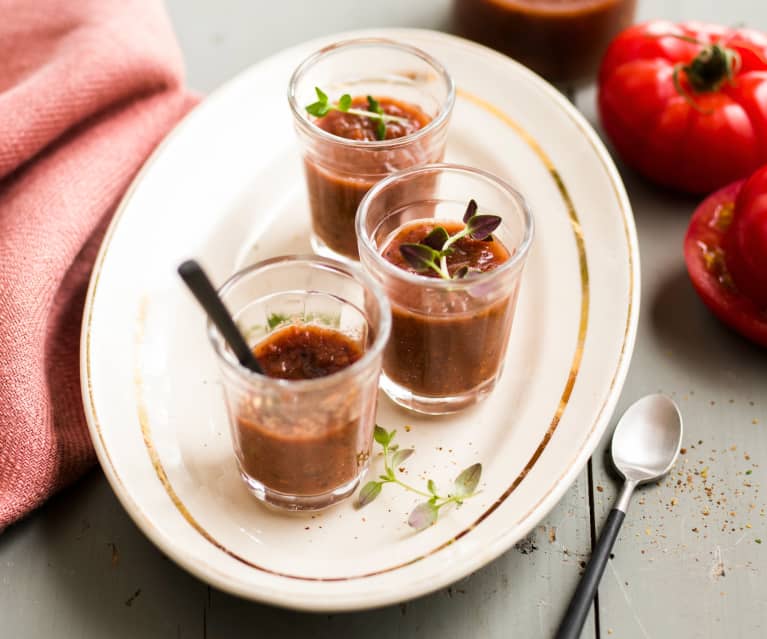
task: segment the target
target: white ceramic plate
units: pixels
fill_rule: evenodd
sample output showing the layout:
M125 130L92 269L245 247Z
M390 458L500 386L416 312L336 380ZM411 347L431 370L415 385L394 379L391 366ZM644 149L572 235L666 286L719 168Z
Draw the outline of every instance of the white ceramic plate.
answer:
M317 515L278 515L261 507L246 493L235 468L220 385L200 310L179 282L175 267L188 256L200 257L218 283L246 262L277 254L308 251L308 213L300 162L285 94L289 74L301 59L329 41L374 33L345 33L292 48L252 67L209 97L178 126L148 162L125 197L104 241L91 281L83 324L82 371L84 402L92 438L105 473L127 511L161 550L195 575L224 590L253 599L294 608L331 611L373 607L412 598L444 586L491 561L526 534L552 508L578 474L604 432L624 380L635 338L639 299L638 251L630 206L614 165L592 129L561 95L525 68L490 50L444 34L412 30L377 30L374 34L415 44L441 60L454 77L459 90L445 159L488 169L508 179L525 194L536 218L537 238L528 263L502 383L485 403L458 415L437 419L417 418L381 398L378 419L387 429L397 428L399 443L417 447L407 466L413 483L428 475L444 486L461 469L478 460L484 464L481 494L441 517L437 525L415 534L405 520L418 498L389 486L378 500L359 512L348 502Z

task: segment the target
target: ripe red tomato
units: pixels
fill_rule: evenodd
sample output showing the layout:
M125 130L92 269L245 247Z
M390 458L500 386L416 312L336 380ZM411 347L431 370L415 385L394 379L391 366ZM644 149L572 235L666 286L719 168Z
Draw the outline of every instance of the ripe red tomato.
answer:
M727 186L706 198L696 210L689 225L684 244L685 262L694 287L704 302L717 317L743 335L767 347L767 165L748 179Z
M751 29L731 29L710 24L652 21L631 27L618 35L609 46L600 68L598 101L601 120L605 131L624 161L654 182L691 193L708 193L733 181L746 177L767 161L767 35Z

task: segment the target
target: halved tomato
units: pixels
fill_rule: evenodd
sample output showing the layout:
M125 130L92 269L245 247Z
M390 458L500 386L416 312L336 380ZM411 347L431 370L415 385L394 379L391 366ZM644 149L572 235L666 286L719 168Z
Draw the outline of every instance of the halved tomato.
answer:
M767 346L767 166L760 169L747 180L734 183L715 192L702 202L693 215L684 241L684 255L689 275L696 290L703 301L719 319L746 337L763 346Z

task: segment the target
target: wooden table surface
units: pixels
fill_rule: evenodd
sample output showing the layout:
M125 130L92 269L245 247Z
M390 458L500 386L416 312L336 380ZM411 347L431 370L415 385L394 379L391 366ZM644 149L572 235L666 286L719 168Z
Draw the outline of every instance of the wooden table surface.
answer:
M694 294L685 271L680 246L694 201L652 187L620 165L634 209L642 257L642 309L636 350L618 411L646 393L661 391L675 397L685 417L685 454L668 480L639 492L622 530L583 636L622 639L725 637L729 639L767 637L767 495L761 490L767 479L767 353L728 331L709 315ZM207 587L164 557L132 523L98 469L0 537L0 637L34 639L292 637L438 638L442 639L551 637L616 493L616 483L608 470L605 441L573 487L530 537L485 568L449 588L405 604L363 613L326 615L296 613L243 601ZM169 9L187 59L190 85L207 92L245 67L285 47L322 34L361 27L400 26L448 29L450 0L324 0L314 3L306 0L169 0ZM639 18L698 19L767 29L767 4L762 0L640 0ZM595 124L593 88L576 94L577 107Z

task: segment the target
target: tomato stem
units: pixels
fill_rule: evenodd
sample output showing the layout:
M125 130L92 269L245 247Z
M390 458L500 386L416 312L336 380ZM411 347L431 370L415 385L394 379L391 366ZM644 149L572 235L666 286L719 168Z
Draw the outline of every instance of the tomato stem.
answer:
M692 94L683 86L680 72L684 72L686 79L694 93L702 93L718 91L724 83L734 86L736 85L735 77L742 66L742 61L738 52L719 43L706 44L690 36L675 34L659 34L652 37L672 37L693 44L699 45L701 49L695 57L688 63L677 63L673 69L673 84L678 94L682 96L691 107L704 114L709 114L713 111L704 109L693 99Z
M679 63L673 67L673 83L677 93L681 95L690 106L702 114L709 115L713 113L713 109L704 109L695 101L693 97L683 86L680 79L680 71L686 70L686 65Z

